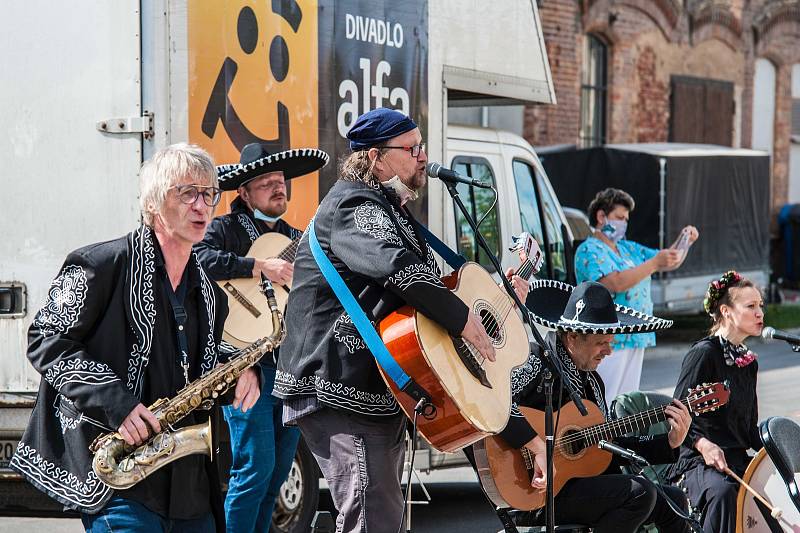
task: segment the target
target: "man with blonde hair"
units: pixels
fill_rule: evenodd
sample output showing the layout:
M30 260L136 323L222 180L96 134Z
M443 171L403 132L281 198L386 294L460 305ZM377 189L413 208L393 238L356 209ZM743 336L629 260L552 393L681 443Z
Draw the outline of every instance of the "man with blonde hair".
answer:
M198 146L175 144L159 151L141 167L140 202L144 224L124 237L78 249L68 255L29 331L28 359L43 377L31 420L10 464L31 483L66 507L81 512L85 531L210 532L224 526L218 481L207 457L193 454L173 462L128 489L114 491L94 475L89 445L101 434L116 430L129 445L141 445L162 428L147 406L162 398L169 398L215 366L228 304L222 291L205 275L192 251L192 245L201 240L220 196L215 168L210 156ZM251 369L238 380L233 404L246 411L259 397L258 375ZM174 425L178 427L205 422L210 413L196 410Z

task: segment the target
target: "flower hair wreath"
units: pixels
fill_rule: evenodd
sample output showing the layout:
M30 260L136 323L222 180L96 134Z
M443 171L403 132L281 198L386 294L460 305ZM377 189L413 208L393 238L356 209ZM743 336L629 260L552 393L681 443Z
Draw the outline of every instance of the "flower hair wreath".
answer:
M709 315L716 304L730 287L744 278L737 272L732 270L722 275L718 280L715 280L710 283L703 302L704 309Z

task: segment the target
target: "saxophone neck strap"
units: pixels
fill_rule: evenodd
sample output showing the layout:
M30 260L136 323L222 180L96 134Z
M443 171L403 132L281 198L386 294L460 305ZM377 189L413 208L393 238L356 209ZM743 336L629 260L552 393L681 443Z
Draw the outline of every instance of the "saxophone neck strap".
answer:
M163 276L164 291L167 295L170 303L175 323L175 329L184 377L185 382L188 386L189 380L188 342L186 332L186 324L188 317L184 305L188 283L188 268L185 269L181 280L176 290L173 290L171 282L167 273L166 268L162 268Z

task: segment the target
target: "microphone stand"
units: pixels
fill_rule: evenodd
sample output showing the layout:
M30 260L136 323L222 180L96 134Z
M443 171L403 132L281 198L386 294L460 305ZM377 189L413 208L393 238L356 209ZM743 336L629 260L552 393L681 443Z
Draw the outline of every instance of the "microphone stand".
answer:
M565 374L561 361L548 350L541 335L530 317L530 313L518 297L510 282L504 275L499 261L478 229L477 224L471 216L461 200L455 184L449 181L442 180L452 198L472 229L480 247L484 250L502 280L504 288L520 310L524 321L529 326L535 340L542 348L543 352L565 386L572 400L582 416L587 416L587 411L579 395ZM546 400L545 415L545 437L547 462L546 485L546 533L551 533L555 530L554 507L553 468L554 440L552 389L553 385L553 376L546 367L543 375ZM498 191L492 188L496 197Z

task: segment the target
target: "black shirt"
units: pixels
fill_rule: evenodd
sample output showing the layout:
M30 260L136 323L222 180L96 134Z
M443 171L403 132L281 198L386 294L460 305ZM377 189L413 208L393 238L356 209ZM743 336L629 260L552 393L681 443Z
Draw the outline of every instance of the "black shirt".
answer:
M201 517L210 511L210 489L206 466L207 459L204 455L194 454L177 460L158 470L131 488L117 492L119 496L139 502L152 511L164 517L172 519L192 519ZM171 399L186 385L178 341L176 323L167 291L172 289L166 285L166 275L163 257L156 242L156 264L154 297L157 316L153 338L153 353L173 353L173 358L155 358L150 361L145 372L142 395L143 404L149 406L160 398ZM199 339L198 306L203 305L199 278L195 270L187 268L176 293L180 294L182 284L186 286L186 295L183 303L187 316L184 328L188 344L189 381L195 381L200 375L200 348L206 344ZM179 428L204 422L208 419L208 411L194 410L174 426Z
M676 397L686 396L687 390L701 384L728 381L730 388L730 396L727 404L717 410L694 416L686 439L680 449L680 457L676 470L684 471L703 461L701 454L695 450L694 443L703 436L723 449L728 464L738 465L749 460L746 454L747 448L760 449L761 444L758 432L758 410L756 389L758 365L757 360L744 367L727 364L720 338L715 336L702 339L694 344L684 358L679 379L674 393Z

